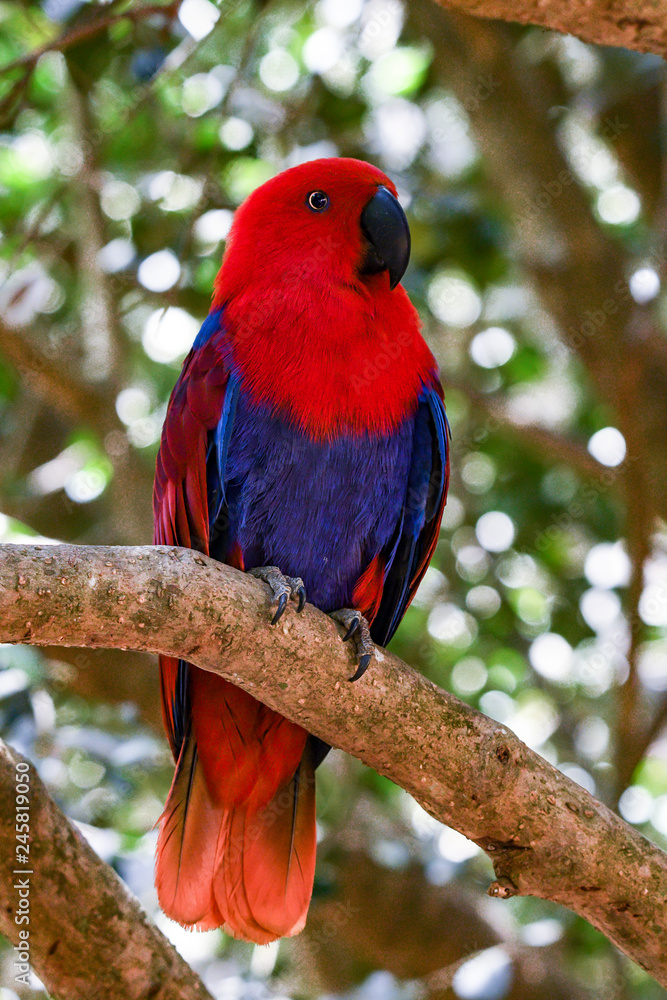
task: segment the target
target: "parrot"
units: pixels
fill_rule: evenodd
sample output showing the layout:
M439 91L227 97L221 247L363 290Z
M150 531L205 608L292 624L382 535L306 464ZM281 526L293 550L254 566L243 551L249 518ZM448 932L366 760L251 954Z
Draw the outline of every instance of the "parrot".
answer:
M299 613L306 600L338 621L355 650L357 683L371 663L376 645L385 646L394 634L433 556L447 495L450 433L437 364L421 333L419 315L400 283L410 256L410 231L393 182L377 167L353 158L331 157L294 165L257 187L235 211L208 314L186 358L168 404L157 457L153 499L155 544L187 547L259 578L269 587L276 625L292 601ZM260 944L296 934L304 927L313 889L316 853L315 771L331 747L220 676L168 655L160 656L162 713L176 769L159 825L155 875L159 903L166 915L189 929L220 928L232 936Z

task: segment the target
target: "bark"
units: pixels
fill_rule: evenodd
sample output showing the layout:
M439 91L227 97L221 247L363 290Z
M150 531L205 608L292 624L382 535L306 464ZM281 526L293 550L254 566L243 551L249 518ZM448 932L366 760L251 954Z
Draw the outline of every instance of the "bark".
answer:
M383 650L360 683L348 684L354 653L341 643L334 622L309 605L300 616L291 607L278 627L269 629L268 588L240 572L188 550L163 547L7 546L0 548L0 642L118 648L170 653L220 674L327 741L351 753L407 790L428 812L478 843L492 858L498 880L488 889L491 895L531 894L561 903L587 919L663 984L667 986L667 856L585 791L520 742L511 731L457 700Z
M110 866L102 862L49 796L33 767L0 741L0 930L18 948L14 953L14 975L26 974L25 955L51 994L69 1000L85 1000L122 997L131 1000L211 1000L208 990L150 920ZM30 830L29 854L17 836L18 820L27 811ZM28 808L23 797L27 785Z
M609 46L620 46L639 51L667 55L667 0L571 0L567 3L540 0L437 0L446 9L453 9L469 15L533 25L577 36L584 41Z

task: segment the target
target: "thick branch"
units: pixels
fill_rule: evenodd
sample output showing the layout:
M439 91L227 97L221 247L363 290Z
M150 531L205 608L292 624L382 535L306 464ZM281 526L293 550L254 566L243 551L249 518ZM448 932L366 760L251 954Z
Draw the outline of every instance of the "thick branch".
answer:
M131 1000L212 1000L200 980L151 922L110 866L102 861L52 801L33 767L0 741L0 882L1 886L0 930L16 947L13 962L15 976L27 973L26 955L51 994L71 1000L110 997ZM29 854L16 824L22 828L25 813L30 831Z
M0 642L155 650L184 658L225 677L327 741L350 752L406 789L433 815L477 842L493 859L498 880L490 890L494 895L530 894L560 902L586 918L663 984L667 986L667 856L586 792L521 743L512 732L456 700L390 654L383 651L360 683L348 684L352 653L341 643L332 621L310 606L299 616L291 609L275 630L268 627L269 611L263 585L237 571L191 551L164 547L4 546L0 550Z
M644 52L652 52L663 56L667 56L667 0L571 0L567 3L546 3L542 0L452 0L438 0L443 7L474 16L535 25L574 35L585 41L603 45L620 46Z

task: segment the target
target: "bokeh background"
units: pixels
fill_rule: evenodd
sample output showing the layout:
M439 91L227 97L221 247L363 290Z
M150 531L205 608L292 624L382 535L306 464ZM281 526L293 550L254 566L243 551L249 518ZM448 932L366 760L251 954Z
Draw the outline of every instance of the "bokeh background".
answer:
M662 846L667 846L667 299L663 295L667 209L665 69L660 58L585 45L574 38L447 14L430 0L324 0L315 3L188 0L164 4L25 0L0 3L0 534L5 542L41 538L86 543L150 542L150 496L155 453L169 392L207 308L233 211L253 188L283 168L318 156L347 155L371 160L393 176L410 219L414 252L404 283L420 311L427 338L441 365L453 435L453 480L437 555L393 644L394 651L445 687L502 723ZM295 940L260 949L213 933L189 935L159 915L152 880L155 829L173 770L159 720L156 669L150 658L133 654L0 647L0 733L34 761L53 795L101 855L114 866L220 1000L335 997L374 1000L654 999L667 994L582 920L539 899L492 900L485 895L493 869L477 846L431 819L401 790L339 751L319 771L320 845L315 897L306 931ZM10 949L4 949L1 999L15 1000Z

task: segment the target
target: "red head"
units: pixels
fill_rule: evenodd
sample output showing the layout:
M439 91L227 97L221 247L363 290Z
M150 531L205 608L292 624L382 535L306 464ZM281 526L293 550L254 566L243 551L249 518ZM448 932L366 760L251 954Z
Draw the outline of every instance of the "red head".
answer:
M316 438L329 437L338 432L387 432L414 410L424 382L435 377L435 362L420 334L418 315L399 283L408 261L410 247L409 230L392 182L376 167L351 159L332 158L308 162L278 175L253 192L236 213L215 291L213 309L224 308L224 328L236 367L253 399L288 415Z
M290 169L273 178L252 193L237 211L216 285L215 305L221 305L250 284L257 290L268 280L275 287L276 281L289 283L294 289L301 283L349 286L361 281L369 282L374 290L395 288L407 265L410 247L409 229L392 181L373 165L352 159L332 158L312 161Z

